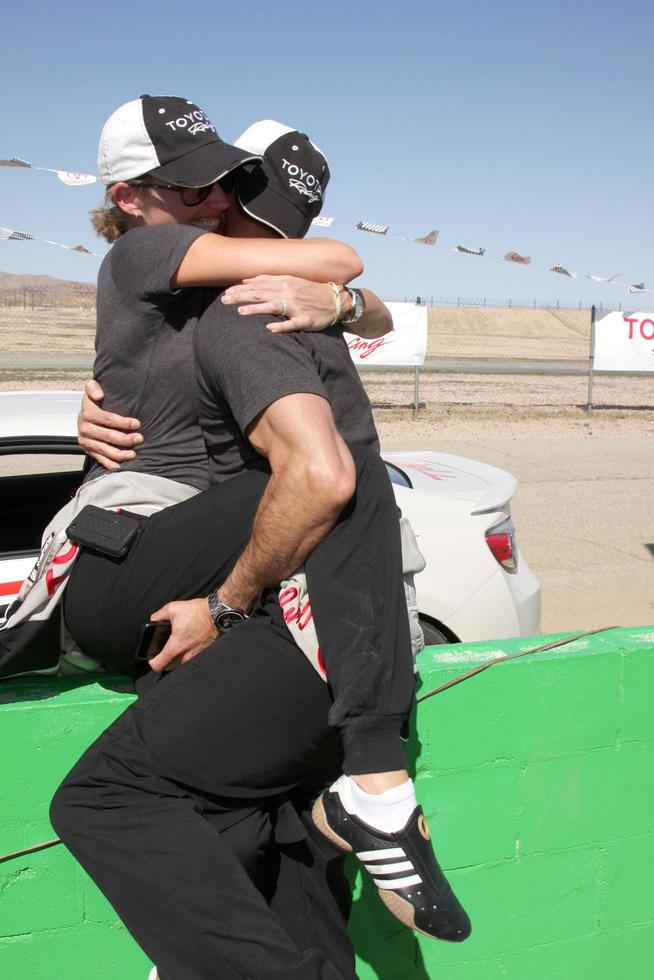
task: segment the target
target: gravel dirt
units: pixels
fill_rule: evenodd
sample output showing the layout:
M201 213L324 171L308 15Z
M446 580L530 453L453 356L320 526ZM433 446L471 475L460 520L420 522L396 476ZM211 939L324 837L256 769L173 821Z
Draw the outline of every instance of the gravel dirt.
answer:
M544 632L593 629L611 625L633 626L654 624L654 452L654 409L645 410L596 410L590 420L579 410L568 411L508 409L428 409L414 422L411 412L376 411L378 424L384 449L432 449L470 457L512 471L520 481L512 506L519 546L542 586Z

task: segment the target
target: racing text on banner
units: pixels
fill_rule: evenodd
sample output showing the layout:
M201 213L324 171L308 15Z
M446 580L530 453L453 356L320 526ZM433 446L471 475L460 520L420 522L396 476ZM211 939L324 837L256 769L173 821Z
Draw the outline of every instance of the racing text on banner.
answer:
M609 371L654 371L654 313L642 313L613 312L595 319L594 370Z
M409 365L420 365L424 363L427 344L427 307L410 303L386 303L393 320L393 330L385 336L369 340L356 336L346 337L352 359L357 365L380 364L396 366Z

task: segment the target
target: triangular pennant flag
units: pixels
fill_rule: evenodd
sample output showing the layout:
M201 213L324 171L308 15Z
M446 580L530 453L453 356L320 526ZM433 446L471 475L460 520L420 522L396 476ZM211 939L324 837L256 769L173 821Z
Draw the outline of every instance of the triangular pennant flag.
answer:
M439 232L435 229L431 231L425 236L413 239L412 241L416 243L428 245L435 245Z
M93 175L87 173L75 172L57 171L57 175L60 181L69 186L81 186L91 184L96 182L97 178Z
M600 283L611 283L617 278L618 274L616 274L610 277L606 277L594 275L588 275L587 278Z
M0 228L0 238L4 240L36 240L35 236L3 227L4 228Z
M518 253L514 251L508 251L504 256L504 260L512 262L527 265L531 263L531 256L523 256Z
M11 159L0 160L0 166L5 167L11 167L30 168L33 166L31 164L25 161L18 158L9 158Z
M320 227L330 227L334 221L334 217L321 216L317 216L312 220L311 224Z
M547 269L549 271L561 274L571 278L574 276L564 267L560 265L556 265Z
M356 228L359 230L370 232L382 235L386 235L389 230L389 226L361 221L357 223Z
M80 244L70 248L72 251L79 252L85 254L90 254L88 255L94 254L90 250L81 244Z
M481 247L477 248L472 248L461 245L457 245L454 250L463 253L472 255L483 256L485 255L486 249Z
M644 292L646 288L644 282L639 283L641 284L633 284L628 287L628 292L632 294L641 293L639 292Z

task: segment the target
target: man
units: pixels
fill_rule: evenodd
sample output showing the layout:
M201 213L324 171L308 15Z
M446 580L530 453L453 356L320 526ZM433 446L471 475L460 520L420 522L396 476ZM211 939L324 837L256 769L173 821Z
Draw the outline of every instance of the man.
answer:
M192 663L157 687L106 734L75 770L56 798L54 816L66 841L99 882L144 947L155 951L157 961L174 970L181 952L166 929L164 935L151 914L142 916L144 883L153 875L161 879L161 854L167 854L166 867L178 867L173 842L175 825L186 815L185 853L194 872L176 884L180 895L202 894L199 916L225 899L215 880L225 861L187 810L208 799L277 797L318 763L313 747L294 744L293 727L265 697L254 699L266 724L269 744L247 747L248 730L229 732L231 751L248 755L248 760L225 758L225 738L209 728L215 723L216 695L234 695L245 676L256 678L256 669L267 669L266 680L278 699L288 696L280 672L297 669L277 648L284 628L274 596L266 595L254 618L226 632L217 645L195 656L217 634L205 599L170 604L156 615L170 619L174 633L157 666L171 659L192 659ZM322 342L285 347L297 369L295 376L267 386L261 377L258 392L243 391L240 404L231 389L230 411L213 412L227 381L211 358L217 334L200 329L199 352L213 463L228 474L236 462L260 466L238 426L242 427L255 449L270 460L272 474L246 550L218 591L219 615L243 613L261 587L274 584L301 562L334 522L351 491L350 478L327 492L331 509L325 510L324 472L309 463L313 438L326 443L336 469L351 470L351 457L328 409L326 382L335 401L340 371L326 368L323 379L316 370ZM341 678L332 721L359 719L345 745L352 758L369 758L377 752L388 763L410 695L412 683L395 684L397 673L365 664L383 632L389 649L409 649L405 609L400 591L399 535L386 556L377 549L366 571L385 583L378 593L394 597L385 610L375 609L356 580L361 572L342 584L344 602L361 606L363 617L346 625L344 645L327 664L327 673ZM375 523L359 500L340 516L342 555L362 541L353 531ZM386 476L377 454L356 449L358 496L365 501L366 491ZM466 920L440 878L435 885L449 912L461 913L457 924L448 923L449 938L462 938ZM363 441L376 439L358 419L356 399L351 412L341 404L340 422ZM198 927L186 898L176 922L187 950ZM316 618L330 616L315 609L316 600L339 587L336 562L321 589L311 587ZM238 674L254 643L266 641L266 658L252 661L254 673ZM361 720L361 708L369 712L377 702L379 680L389 699L382 713ZM108 794L119 803L120 823L110 820L101 802ZM388 481L372 507L395 511ZM446 932L441 910L424 920L424 927ZM200 968L210 957L211 943L192 951ZM297 975L287 963L283 976L310 976L306 963ZM405 886L385 877L386 889L398 893ZM306 565L319 564L321 544L316 546ZM168 873L167 882L156 885L164 897L173 887ZM134 845L147 839L156 844L144 852ZM220 309L218 300L207 313L207 325ZM364 657L347 656L356 640ZM393 799L391 809L402 809L406 799ZM308 428L297 427L298 409ZM231 703L220 702L220 720ZM286 540L279 554L280 528ZM270 962L267 975L278 976ZM248 350L259 349L260 337ZM309 493L296 492L303 483Z

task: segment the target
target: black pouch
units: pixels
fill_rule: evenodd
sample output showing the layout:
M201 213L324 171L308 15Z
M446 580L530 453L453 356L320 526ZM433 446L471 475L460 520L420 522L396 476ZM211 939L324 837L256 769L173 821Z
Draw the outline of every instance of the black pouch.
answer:
M108 510L89 504L84 507L66 529L66 534L71 542L99 553L113 557L122 557L126 555L140 531L145 518L127 511L118 511Z

